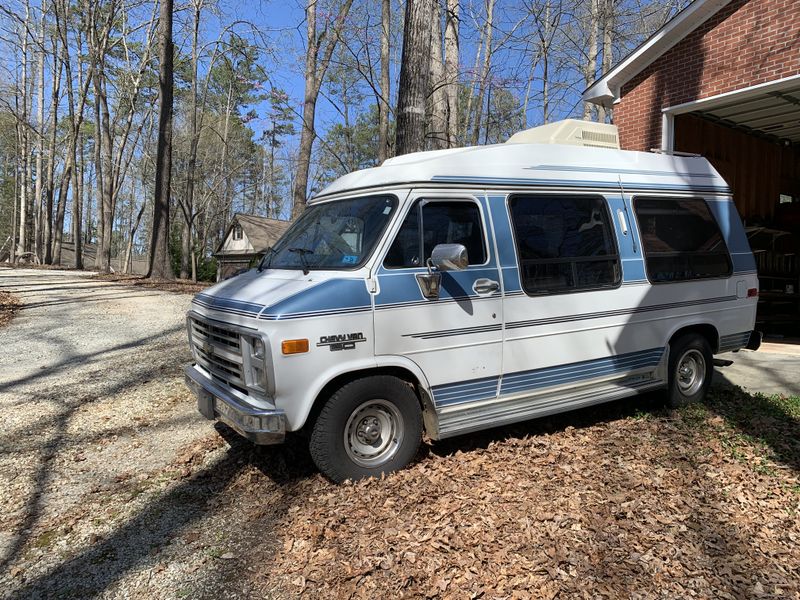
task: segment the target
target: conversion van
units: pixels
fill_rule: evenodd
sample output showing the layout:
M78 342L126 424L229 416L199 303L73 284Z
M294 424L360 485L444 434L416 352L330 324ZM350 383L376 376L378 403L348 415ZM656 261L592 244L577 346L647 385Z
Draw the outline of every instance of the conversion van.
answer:
M727 184L704 158L591 147L614 142L615 132L575 121L551 143L539 143L554 131L529 130L500 145L417 153L387 160L382 166L345 175L323 190L255 268L197 294L186 317L194 363L186 368L186 378L205 418L222 421L255 444L282 443L287 432L307 431L311 455L322 472L335 481L381 475L411 462L424 434L435 440L661 389L672 406L701 399L710 385L713 355L759 345L760 334L753 332L758 292L755 263Z

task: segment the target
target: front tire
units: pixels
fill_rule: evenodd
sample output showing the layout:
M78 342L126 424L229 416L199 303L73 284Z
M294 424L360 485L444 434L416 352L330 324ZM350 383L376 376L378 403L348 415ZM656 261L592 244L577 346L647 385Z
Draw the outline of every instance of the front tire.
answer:
M679 408L689 404L702 401L710 385L713 373L713 355L709 344L705 337L698 334L686 334L670 343L669 374L667 397L667 403L670 408Z
M422 433L422 415L417 397L408 384L399 378L391 376L374 376L355 380L344 385L331 396L322 409L313 426L309 447L311 456L321 472L335 482L381 476L405 467L414 457L420 445Z

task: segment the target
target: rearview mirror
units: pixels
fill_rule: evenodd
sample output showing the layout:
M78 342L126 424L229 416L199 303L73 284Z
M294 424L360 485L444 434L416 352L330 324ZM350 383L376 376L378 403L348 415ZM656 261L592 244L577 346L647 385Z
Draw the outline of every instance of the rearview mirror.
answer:
M433 249L430 260L433 267L440 271L457 271L466 269L468 265L468 254L466 248L461 244L438 244Z

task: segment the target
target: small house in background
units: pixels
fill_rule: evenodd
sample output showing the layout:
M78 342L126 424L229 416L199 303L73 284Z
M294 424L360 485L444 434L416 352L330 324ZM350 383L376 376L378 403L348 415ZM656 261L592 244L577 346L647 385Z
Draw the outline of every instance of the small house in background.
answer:
M227 229L222 242L214 254L218 262L217 277L218 281L231 276L241 269L245 269L255 262L260 260L268 248L272 246L283 234L290 224L290 221L279 220L248 214L236 213Z

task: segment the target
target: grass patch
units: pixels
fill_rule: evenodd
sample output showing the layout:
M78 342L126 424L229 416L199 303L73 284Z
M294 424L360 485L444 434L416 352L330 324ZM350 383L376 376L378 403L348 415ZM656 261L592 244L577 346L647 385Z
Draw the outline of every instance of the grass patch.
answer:
M757 473L773 477L779 476L780 464L800 473L800 397L776 395L768 397L761 394L750 394L739 387L713 387L707 395L704 403L685 406L678 411L685 426L707 436L716 438L724 449L736 460L749 466Z

